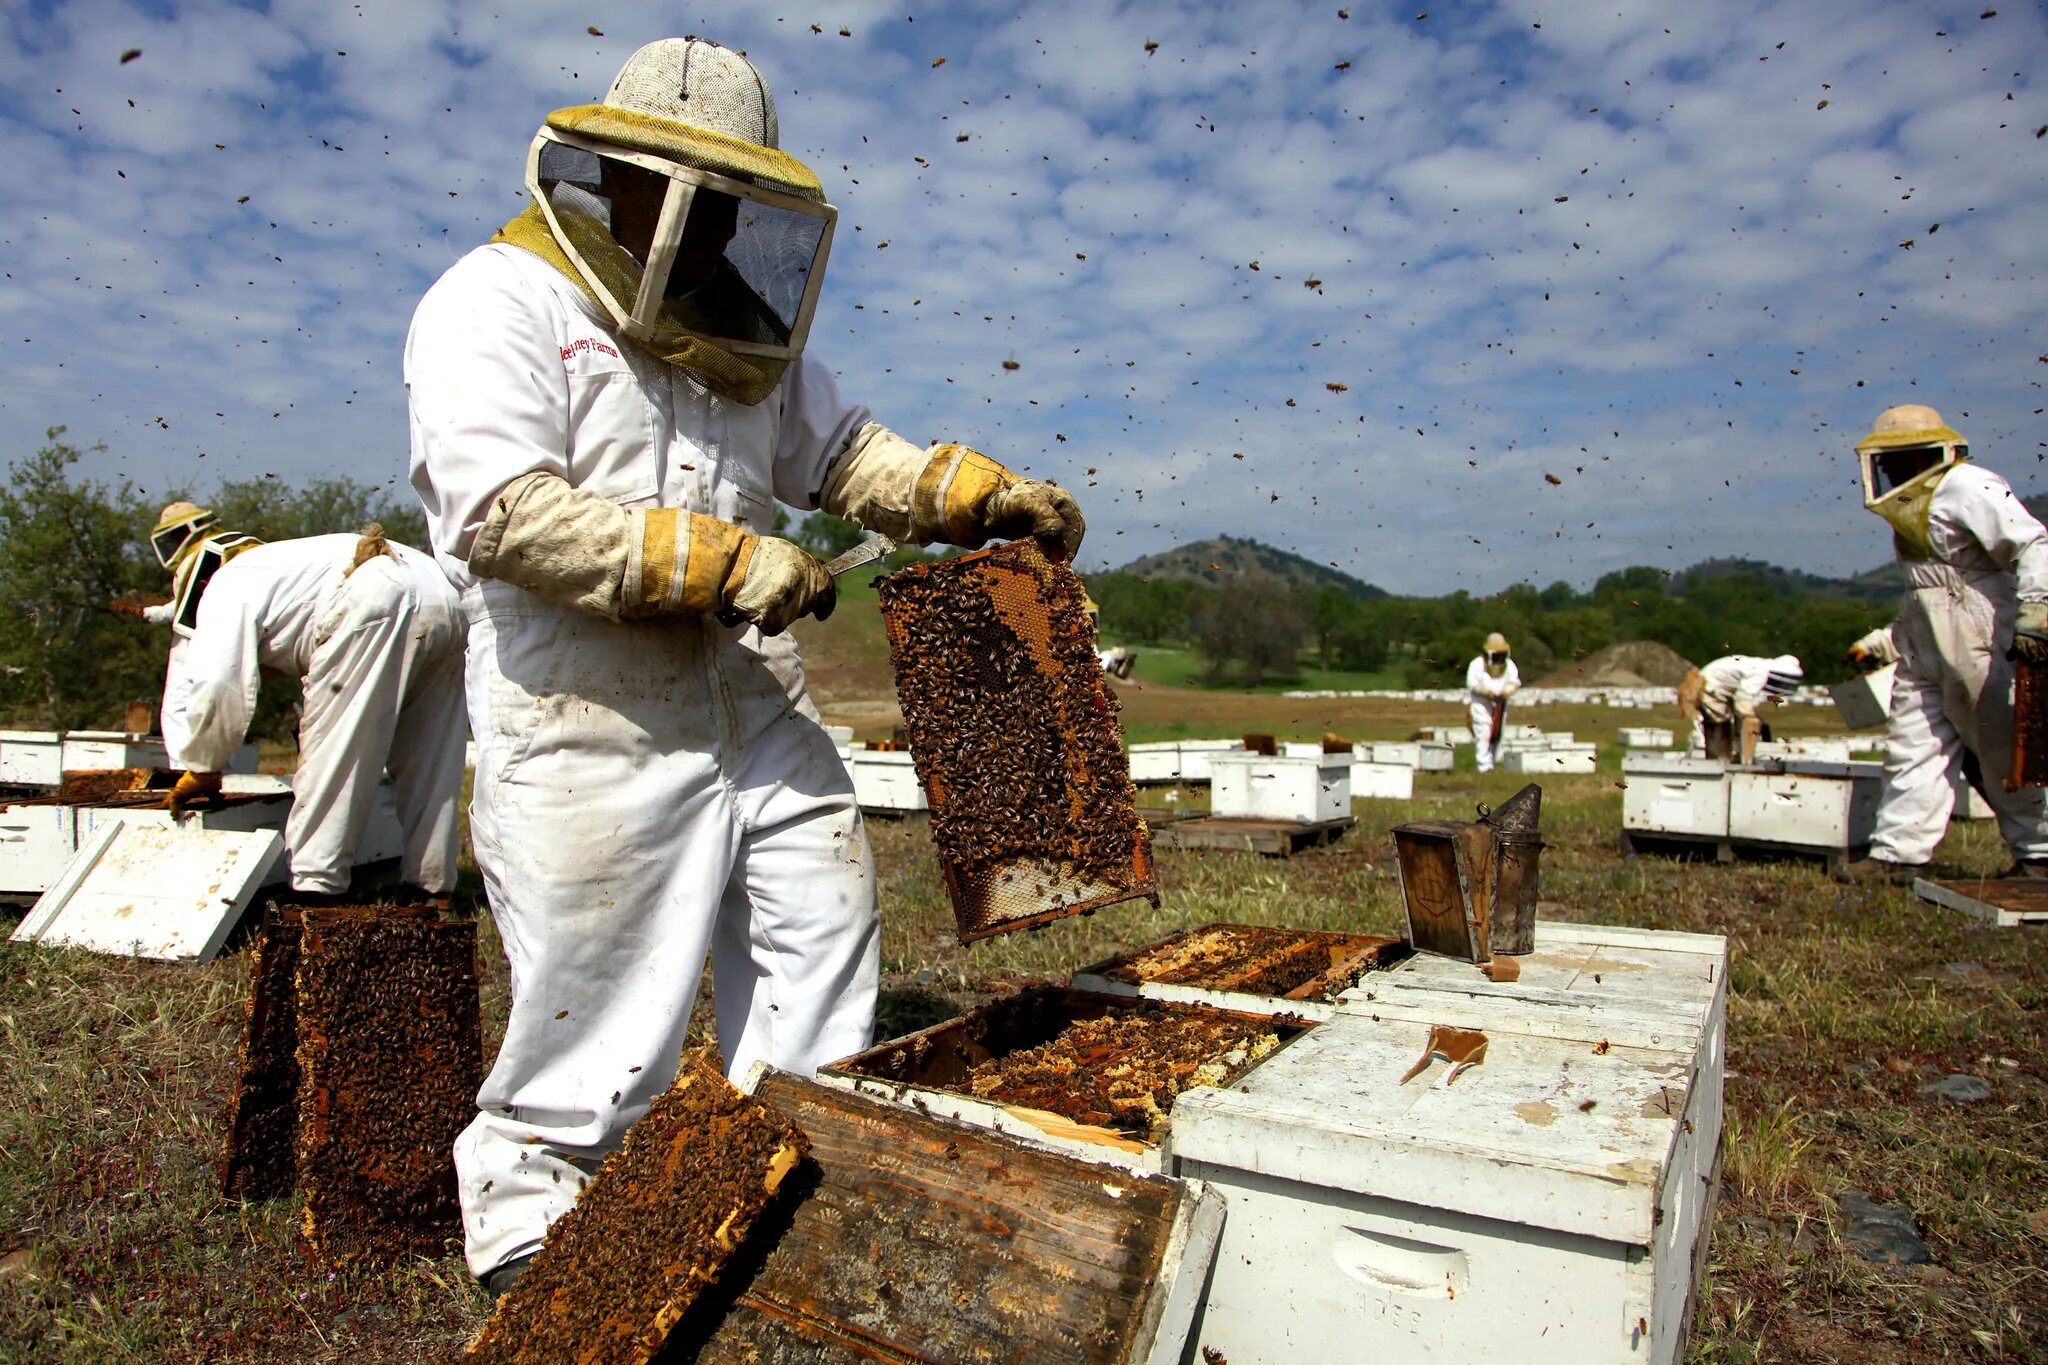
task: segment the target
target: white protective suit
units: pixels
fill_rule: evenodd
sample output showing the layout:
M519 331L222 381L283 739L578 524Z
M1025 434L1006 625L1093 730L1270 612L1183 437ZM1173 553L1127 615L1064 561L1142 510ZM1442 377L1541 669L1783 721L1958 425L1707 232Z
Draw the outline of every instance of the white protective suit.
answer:
M354 534L331 534L262 545L240 554L212 576L201 599L194 633L173 648L160 712L172 763L199 772L220 772L243 739L258 697L260 667L302 679L301 757L285 834L294 890L331 894L346 891L382 773L389 768L404 838L401 876L432 893L452 890L456 879L457 811L465 748L461 684L462 624L454 595L431 557L399 544L348 572L362 538Z
M1488 670L1484 654L1473 658L1467 669L1468 715L1475 742L1477 767L1481 773L1490 771L1496 762L1502 736L1494 733L1492 723L1492 702L1512 696L1520 687L1519 671L1512 658L1508 659L1501 675L1496 676Z
M2002 834L2018 860L2048 859L2048 816L2041 788L2004 791L2013 737L2013 670L2007 658L2018 601L2048 601L2048 530L2026 510L2003 477L1970 463L1958 463L1941 479L1927 515L1932 560L1903 562L1908 586L1890 633L1898 658L1886 738L1885 787L1870 856L1903 865L1928 863L1945 830L1955 792L1949 777L1966 747L1977 753Z
M504 1043L477 1099L481 1113L456 1143L469 1265L479 1275L534 1250L594 1167L674 1078L707 950L714 970L718 1040L732 1075L759 1059L802 1074L868 1045L878 978L879 925L872 862L848 772L807 696L795 643L695 614L620 623L557 605L510 583L473 577L464 566L495 496L510 480L541 470L628 508L681 508L770 533L775 499L808 509L869 412L841 400L823 363L801 356L760 405L732 403L626 342L566 278L535 256L502 243L479 248L453 265L418 305L404 356L412 411L413 479L469 622L468 692L478 755L470 831L511 969L511 1008Z

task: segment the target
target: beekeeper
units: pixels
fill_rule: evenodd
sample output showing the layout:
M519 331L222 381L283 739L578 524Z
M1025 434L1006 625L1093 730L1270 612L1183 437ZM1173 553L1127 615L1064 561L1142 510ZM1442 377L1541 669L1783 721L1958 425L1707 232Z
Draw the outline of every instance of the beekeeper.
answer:
M1767 702L1780 704L1803 683L1803 666L1796 656L1787 654L1769 658L1744 655L1726 655L1687 673L1677 688L1681 722L1691 737L1691 745L1710 758L1751 763L1765 728L1758 708Z
M174 632L174 644L190 634L201 593L213 573L229 560L263 542L252 536L221 531L214 511L183 499L164 505L150 537L152 551L172 577L171 601L142 608L141 617L154 624L174 625L181 621L185 629Z
M1473 659L1467 668L1468 713L1474 737L1477 767L1481 774L1490 771L1497 760L1504 731L1507 701L1520 687L1519 671L1511 657L1508 641L1500 632L1492 632L1485 638L1481 654Z
M165 801L174 813L220 791L226 762L244 738L259 694L259 669L302 679L300 758L285 835L293 890L331 896L347 890L382 772L390 770L404 842L400 873L405 882L431 894L446 894L456 882L456 819L465 748L461 663L462 620L453 593L432 559L369 528L362 534L334 534L242 547L177 598L173 653L160 710L170 762L184 770Z
M1969 461L1968 443L1929 406L1905 405L1887 409L1858 447L1866 507L1888 521L1908 583L1894 624L1863 636L1851 649L1852 660L1870 669L1896 661L1885 757L1885 784L1869 856L1840 870L1843 880L1908 882L1923 872L1946 828L1955 791L1949 775L1973 750L1986 780L1981 784L2017 865L2006 874L2048 878L2048 817L2041 788L2006 791L2002 779L2012 770L2013 680L2010 656L2048 663L2048 534L2002 477Z
M470 829L512 972L506 1038L457 1149L469 1265L495 1293L509 1286L594 1167L673 1079L707 950L715 977L718 1042L735 1077L759 1060L804 1073L868 1043L878 971L874 869L847 772L807 696L790 622L832 610L833 585L817 560L771 531L775 502L827 511L899 540L967 545L1028 533L1070 558L1084 527L1071 497L960 445L914 446L838 395L828 364L803 353L836 217L811 169L779 149L773 96L748 60L707 40L664 39L632 54L602 102L549 113L528 154L528 210L448 270L418 305L405 351L415 484L469 621L468 688L479 755Z

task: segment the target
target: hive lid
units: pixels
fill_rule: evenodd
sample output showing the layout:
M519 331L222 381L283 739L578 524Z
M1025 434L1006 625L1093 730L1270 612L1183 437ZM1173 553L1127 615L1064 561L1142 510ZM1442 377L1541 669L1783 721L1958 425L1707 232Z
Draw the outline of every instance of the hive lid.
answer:
M1432 1039L1427 1022L1341 1013L1264 1062L1233 1089L1189 1091L1176 1102L1170 1133L1172 1156L1307 1184L1640 1246L1650 1245L1658 1216L1659 1188L1679 1134L1693 1079L1693 1065L1676 1052L1537 1037L1490 1027L1484 1059L1444 1084L1452 1064L1440 1056L1406 1080Z
M1723 760L1692 756L1682 753L1664 753L1630 750L1624 754L1622 765L1624 774L1634 773L1676 775L1691 777L1718 778L1726 775L1729 767Z
M191 823L167 826L109 821L83 835L77 852L12 935L13 941L77 947L113 955L210 962L283 852L283 836L275 829L248 831L202 829Z

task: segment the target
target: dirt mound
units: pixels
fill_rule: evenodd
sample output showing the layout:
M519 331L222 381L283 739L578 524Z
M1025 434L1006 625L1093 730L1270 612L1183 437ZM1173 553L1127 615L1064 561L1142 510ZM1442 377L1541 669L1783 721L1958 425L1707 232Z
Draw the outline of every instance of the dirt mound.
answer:
M1610 646L1539 680L1535 685L1546 687L1622 687L1675 686L1694 665L1666 645L1653 642L1631 642Z

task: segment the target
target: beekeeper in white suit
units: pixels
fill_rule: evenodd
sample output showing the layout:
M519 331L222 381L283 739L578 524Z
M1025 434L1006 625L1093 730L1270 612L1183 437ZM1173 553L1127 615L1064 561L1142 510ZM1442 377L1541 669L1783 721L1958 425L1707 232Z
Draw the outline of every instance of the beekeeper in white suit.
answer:
M1803 683L1803 665L1795 655L1768 656L1726 655L1688 673L1676 688L1679 712L1692 746L1711 759L1751 764L1764 729L1759 707L1767 702L1781 704Z
M224 765L243 740L259 695L259 669L301 678L300 757L285 834L292 888L301 893L337 895L347 891L381 776L389 768L404 839L400 872L403 881L433 895L451 891L456 879L457 809L466 742L462 702L462 621L453 593L432 558L370 530L363 534L333 534L243 547L231 559L205 566L175 601L174 648L161 708L161 723L171 762L184 770L165 802L175 812L220 791Z
M496 1293L508 1288L599 1161L674 1077L706 952L714 970L718 1039L731 1074L759 1059L803 1073L868 1043L879 967L873 867L847 772L808 698L788 624L834 603L824 567L793 543L770 535L774 502L825 510L901 540L977 545L990 536L1033 535L1070 557L1084 529L1071 497L960 446L917 447L876 424L802 351L836 218L810 168L778 149L774 99L742 56L703 40L669 39L642 48L627 61L603 102L552 112L531 146L527 211L448 270L419 304L406 347L415 483L469 619L468 692L479 755L470 826L510 966L512 997L504 1042L457 1150L469 1266Z
M1475 657L1468 666L1466 677L1469 722L1474 735L1478 772L1489 772L1497 761L1504 728L1507 701L1520 687L1519 671L1511 657L1508 641L1500 632L1492 632L1485 638L1480 655Z
M1929 406L1907 405L1887 409L1858 448L1867 507L1888 521L1908 584L1895 622L1856 641L1850 658L1869 669L1896 662L1885 756L1885 785L1869 856L1840 871L1842 880L1909 882L1923 873L1946 828L1955 793L1949 774L1974 750L1986 779L1982 786L2017 865L2006 874L2048 878L2048 813L2040 787L2005 791L2013 744L2013 675L2008 652L2048 663L2048 533L2001 476L1969 462L1969 444Z

